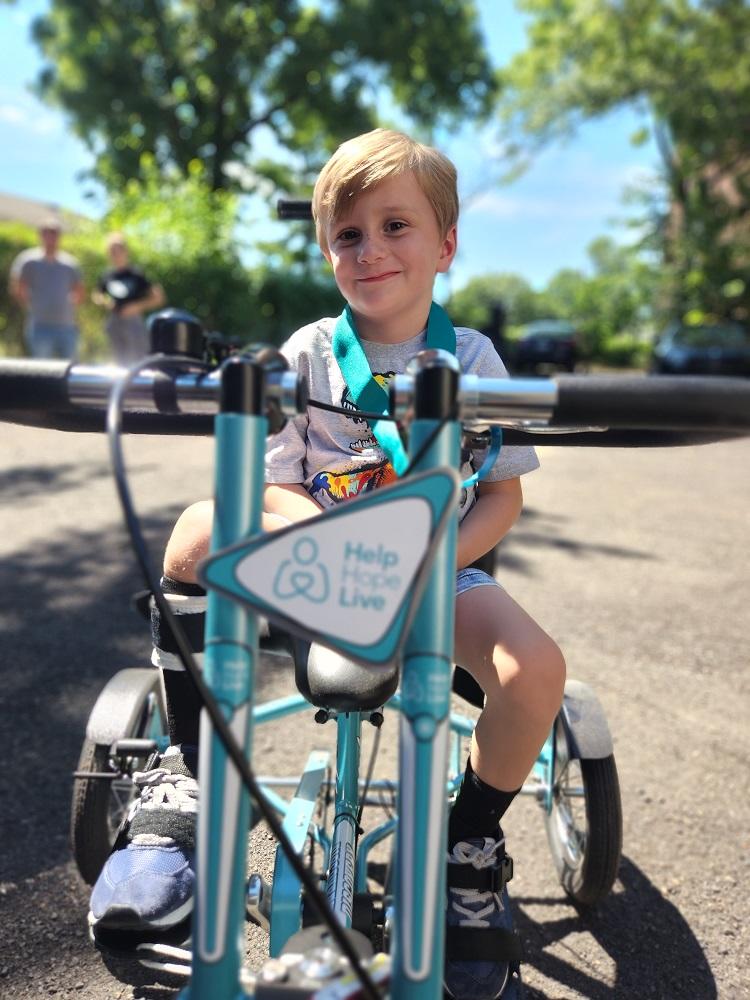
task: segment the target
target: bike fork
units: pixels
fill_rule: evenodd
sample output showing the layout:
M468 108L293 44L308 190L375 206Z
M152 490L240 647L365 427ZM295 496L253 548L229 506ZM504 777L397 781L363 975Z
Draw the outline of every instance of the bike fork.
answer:
M195 907L193 917L193 956L191 982L181 995L182 1000L234 1000L245 995L239 984L242 959L240 947L244 917L247 842L250 814L249 797L204 709L201 718L199 765L201 804L198 815ZM225 366L222 378L222 407L216 418L216 504L211 545L212 552L261 530L262 478L267 422L263 415L263 373L255 363L243 362ZM205 677L235 736L249 759L251 749L254 669L258 656L257 619L212 589L208 593L205 641Z
M457 519L454 514L437 549L430 576L406 644L401 683L402 721L400 730L398 827L396 857L395 936L391 991L392 1000L437 1000L443 996L446 871L446 783L450 728L450 696L454 635L455 575ZM460 373L456 360L446 356L447 364L433 367L428 361L417 373L415 380L415 417L410 436L411 454L420 451L443 420L445 424L418 464L419 471L441 466L458 467L460 451L460 428L452 417Z

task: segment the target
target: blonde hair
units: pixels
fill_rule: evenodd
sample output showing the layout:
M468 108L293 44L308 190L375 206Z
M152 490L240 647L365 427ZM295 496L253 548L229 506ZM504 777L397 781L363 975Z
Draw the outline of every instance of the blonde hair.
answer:
M121 247L127 250L127 242L123 232L111 232L106 239L106 247L107 251L111 250L114 247Z
M445 236L458 219L457 173L451 161L436 149L417 142L403 133L385 129L377 129L343 142L322 169L315 184L312 201L312 208L318 242L323 250L327 250L326 226L331 220L335 222L360 194L387 179L408 172L412 174L433 207L441 235Z

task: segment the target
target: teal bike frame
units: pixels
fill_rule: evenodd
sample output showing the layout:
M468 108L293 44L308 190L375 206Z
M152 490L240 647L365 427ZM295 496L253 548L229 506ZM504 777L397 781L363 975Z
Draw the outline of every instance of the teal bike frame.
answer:
M326 890L329 904L342 927L352 927L354 896L366 888L368 854L374 845L395 832L395 885L390 916L392 949L388 995L395 1000L437 1000L443 995L446 871L446 815L448 796L459 786L461 765L457 749L450 755L450 736L470 736L473 722L450 714L453 650L457 513L442 535L404 647L400 689L387 706L400 712L398 799L398 820L390 819L358 840L360 738L364 715L355 711L338 713L333 827L330 837L313 823L314 804L329 785L330 755L312 752L291 803L264 785L267 802L283 815L283 826L296 852L301 855L310 830L321 846L327 871ZM201 724L201 808L199 812L196 905L194 913L192 975L182 1000L233 1000L248 996L241 984L241 946L244 922L246 855L250 812L249 797L204 711ZM260 649L255 615L209 589L205 642L205 675L236 737L251 758L253 725L311 708L301 694L256 707L253 701L253 680ZM260 531L266 424L258 398L251 413L223 412L216 417L215 520L211 544L214 552ZM460 372L456 360L447 354L439 365L428 365L415 379L415 418L410 429L410 454L419 457L413 471L459 466L461 427L453 416ZM271 957L278 956L289 938L302 927L302 886L280 848L277 852L271 903L265 907L269 925ZM445 784L450 762L453 781Z

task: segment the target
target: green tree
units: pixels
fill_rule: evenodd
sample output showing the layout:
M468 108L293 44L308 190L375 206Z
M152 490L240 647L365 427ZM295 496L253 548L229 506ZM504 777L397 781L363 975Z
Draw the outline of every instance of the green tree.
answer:
M653 310L658 273L644 261L634 248L620 245L607 237L599 237L588 246L588 254L592 265L590 274L572 269L563 269L552 277L542 295L547 315L570 320L582 334L584 352L589 358L607 360L608 355L622 355L622 361L631 361L638 350L640 336L649 326Z
M506 131L516 139L515 154L521 164L543 143L568 135L581 123L625 104L641 110L644 126L632 140L642 143L651 131L661 154L661 190L651 195L649 246L660 251L666 309L693 310L742 318L750 316L750 288L746 279L750 250L750 48L750 6L743 0L594 0L585 4L570 0L517 0L517 5L526 16L529 45L502 72L503 93L500 107Z
M455 324L480 329L486 328L490 321L493 306L502 305L508 325L520 325L540 316L539 296L525 279L515 274L498 273L480 276L472 279L462 288L451 295L446 308Z
M218 0L51 0L49 12L34 21L33 34L47 62L37 82L40 95L67 111L75 132L96 155L95 172L111 189L140 174L143 153L151 154L160 171L175 167L184 174L194 159L202 161L211 188L227 188L241 180L250 191L267 184L292 190L305 182L337 143L388 118L392 105L416 127L426 128L488 112L496 85L473 4L465 0L323 0L317 3L294 0Z

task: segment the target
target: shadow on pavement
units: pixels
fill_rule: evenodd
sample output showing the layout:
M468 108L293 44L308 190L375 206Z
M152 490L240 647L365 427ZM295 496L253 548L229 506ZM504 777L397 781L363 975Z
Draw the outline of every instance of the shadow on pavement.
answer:
M89 714L102 687L119 669L149 665L151 650L149 626L131 606L131 596L144 585L120 526L116 524L109 535L78 530L58 541L6 557L0 565L3 682L0 691L0 742L10 766L0 769L0 884L14 885L70 860L69 823L73 779ZM174 508L154 518L144 518L143 526L152 561L159 564L166 538L182 508ZM260 697L267 679L261 670L256 680Z
M0 770L0 841L3 845L0 880L15 883L69 860L68 830L72 777L84 737L86 720L101 687L118 669L148 664L150 649L148 627L130 606L130 595L141 586L140 577L118 524L108 534L80 531L5 558L0 567L0 591L3 595L3 683L0 692L0 739L11 766ZM155 553L177 512L168 511L160 521L146 520L143 525Z
M100 462L89 463L59 463L54 465L44 464L13 467L0 472L0 502L10 503L36 496L41 490L53 491L57 494L79 489L95 480L109 479L113 476L109 464ZM154 469L154 464L129 464L129 475Z
M676 906L664 897L629 859L623 857L615 891L591 913L542 922L530 920L523 911L524 905L549 904L550 900L515 897L517 928L525 944L525 964L536 969L556 985L549 993L525 987L526 1000L557 1000L573 991L590 1000L612 1000L616 998L669 998L688 997L692 1000L715 1000L717 992L714 976L701 946ZM595 970L587 971L563 958L559 949L553 955L548 949L568 937L582 932L592 937L614 966L614 986L601 982ZM559 901L568 909L568 900Z
M602 556L633 560L651 561L655 559L653 552L627 547L608 545L565 537L564 523L569 519L562 515L552 515L542 513L531 507L525 507L518 523L503 540L498 550L497 568L503 567L532 577L535 572L535 565L543 556L543 549L563 550L575 558Z

